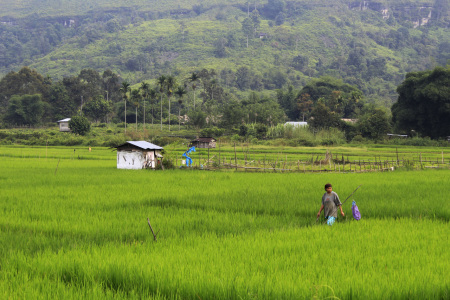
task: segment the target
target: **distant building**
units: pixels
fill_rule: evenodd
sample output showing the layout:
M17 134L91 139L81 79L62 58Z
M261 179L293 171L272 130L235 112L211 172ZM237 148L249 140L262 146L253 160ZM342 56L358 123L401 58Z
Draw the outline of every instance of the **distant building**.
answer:
M156 169L157 164L161 163L163 156L161 155L162 147L153 144L145 141L127 141L126 143L116 147L117 149L117 169L142 169L149 168Z
M408 138L408 135L397 134L393 134L389 133L386 135L390 138Z
M286 127L286 125L290 125L296 127L305 127L307 126L307 122L286 122L285 125Z
M63 119L56 122L59 124L60 132L70 132L69 123L71 119L72 118L65 118L67 119Z
M357 119L345 118L341 118L341 120L347 123L351 123L353 124L357 122L359 120Z
M215 139L211 137L201 137L194 140L190 141L190 146L194 146L197 148L216 148L216 139Z

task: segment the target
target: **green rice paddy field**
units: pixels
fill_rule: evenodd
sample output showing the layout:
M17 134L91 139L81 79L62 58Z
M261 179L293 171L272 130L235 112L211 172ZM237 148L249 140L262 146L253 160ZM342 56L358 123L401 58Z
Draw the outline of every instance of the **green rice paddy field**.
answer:
M353 173L256 173L191 170L137 171L116 169L116 154L108 149L81 149L65 148L44 148L33 149L0 147L0 299L78 299L83 298L208 299L449 299L450 271L449 230L450 209L449 200L450 169L436 170ZM363 186L344 204L346 216L330 227L316 220L324 185L329 181L343 201L359 185ZM351 200L357 201L362 217L361 221L354 221L351 215ZM157 236L156 242L147 223L148 217Z

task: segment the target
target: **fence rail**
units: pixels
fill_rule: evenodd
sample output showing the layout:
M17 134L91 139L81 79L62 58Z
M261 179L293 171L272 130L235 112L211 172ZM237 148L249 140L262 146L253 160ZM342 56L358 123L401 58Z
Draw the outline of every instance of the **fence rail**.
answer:
M334 155L330 152L323 154L311 154L308 160L295 159L295 155L279 154L274 154L268 159L265 153L252 152L251 154L244 151L240 152L239 159L235 147L233 152L227 151L226 156L215 150L213 156L208 150L208 155L205 159L203 154L199 156L193 166L199 168L208 170L227 169L234 169L235 171L254 172L298 172L302 173L341 172L356 172L354 173L392 171L398 168L405 168L409 170L431 168L450 168L450 159L444 159L444 152L441 153L440 157L422 159L422 153L409 153L409 158L400 158L399 153L394 153L394 157L385 157L375 156L369 159L351 159L350 155L339 154ZM182 161L179 161L177 156L177 166L183 166ZM264 157L264 159L255 159L255 157Z

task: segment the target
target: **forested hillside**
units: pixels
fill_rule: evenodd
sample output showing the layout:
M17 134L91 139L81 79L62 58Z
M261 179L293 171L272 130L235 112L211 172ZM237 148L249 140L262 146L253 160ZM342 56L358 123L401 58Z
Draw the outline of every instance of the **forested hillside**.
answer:
M323 0L211 1L145 1L141 0L121 1L44 0L14 1L2 1L0 13L0 76L12 75L2 83L8 91L0 91L2 103L7 104L14 93L6 83L24 66L37 71L49 84L59 82L70 90L70 80L81 82L94 70L107 78L114 76L115 84L126 81L136 88L145 81L155 88L158 84L157 79L164 75L170 75L188 90L193 82L186 79L194 74L201 76L201 89L197 95L201 102L222 105L221 101L236 101L238 106L255 101L255 97L277 102L285 112L286 120L300 120L311 115L312 105L316 105L318 99L304 98L309 85L319 89L322 83L328 86L325 104L345 101L341 108L327 107L332 111L338 111L340 117L354 117L361 113L362 103L372 103L389 109L398 97L396 88L404 80L406 73L433 69L437 66L446 66L450 60L449 4L448 0L428 0L336 1ZM72 111L81 104L80 95L87 101L97 96L74 92L78 100L72 99ZM104 97L117 103L123 97L116 86L116 92L102 92ZM353 93L331 88L352 86ZM186 97L196 97L192 90ZM170 98L171 90L165 97Z

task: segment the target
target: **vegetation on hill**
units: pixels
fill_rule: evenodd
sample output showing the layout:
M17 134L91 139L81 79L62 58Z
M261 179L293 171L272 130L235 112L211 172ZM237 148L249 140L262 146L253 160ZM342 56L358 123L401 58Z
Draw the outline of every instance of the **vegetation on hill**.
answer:
M430 69L437 65L446 65L450 47L446 1L410 1L406 3L398 1L363 2L295 1L272 0L265 2L228 1L219 4L214 1L176 1L95 1L46 1L45 12L36 1L7 2L2 12L0 32L3 57L0 61L0 75L25 64L54 79L75 75L85 68L92 68L102 72L109 68L131 83L155 79L164 73L183 77L202 68L214 69L225 86L237 95L246 94L250 91L263 91L273 96L270 91L291 85L299 89L313 78L327 75L339 78L359 88L370 102L383 104L388 108L396 99L395 89L407 72Z
M396 89L408 73L433 69L437 65L447 65L450 46L448 27L449 19L446 1L412 1L405 3L398 1L363 2L295 1L272 0L252 3L231 1L225 3L185 1L176 5L171 2L157 3L134 0L130 2L86 1L75 9L76 1L53 1L45 14L31 7L36 1L7 2L1 16L0 33L0 74L4 75L0 82L0 116L4 126L34 126L82 114L94 122L123 122L125 127L140 123L167 125L170 131L185 125L198 129L215 127L228 133L255 136L267 138L268 128L287 121L308 120L313 131L337 128L344 133L347 140L380 139L392 128L408 133L412 129L400 122L390 123L390 108L397 98ZM30 109L24 109L30 98L39 110L34 119L29 116ZM415 130L421 134L438 138L447 135L442 131L438 134ZM449 75L447 71L436 68L444 77ZM449 97L443 92L443 106ZM405 84L401 91L411 86Z
M418 135L444 139L447 135L445 123L450 117L448 109L450 98L448 89L449 69L437 68L431 72L409 73L405 82L399 86L400 101L393 106L395 117L393 125L388 110L367 102L359 89L333 77L322 77L312 81L297 91L291 86L287 89L278 89L275 98L254 91L242 100L225 90L214 71L204 69L186 79L164 74L158 78L157 85L143 82L139 85L132 85L126 81L121 82L118 75L109 70L101 74L92 69L84 69L76 76L67 77L60 81L53 82L50 78L45 78L34 70L24 67L18 72L11 72L0 80L1 118L3 127L30 126L53 124L59 119L72 117L72 121L83 119L82 131L79 126L73 125L73 133L86 134L88 126L86 116L91 122L122 123L125 134L131 125L134 131L159 128L159 133L169 134L187 127L194 131L194 135L201 134L205 136L237 135L248 140L285 137L286 127L283 123L287 120L307 120L309 124L308 130L315 134L321 131L332 131L335 138L322 140L323 144L342 144L344 140L361 142L367 139L378 141L385 139L393 126L401 132L414 136ZM315 145L314 139L302 137L296 143L300 145ZM419 112L415 108L424 106ZM410 99L411 94L419 96Z

